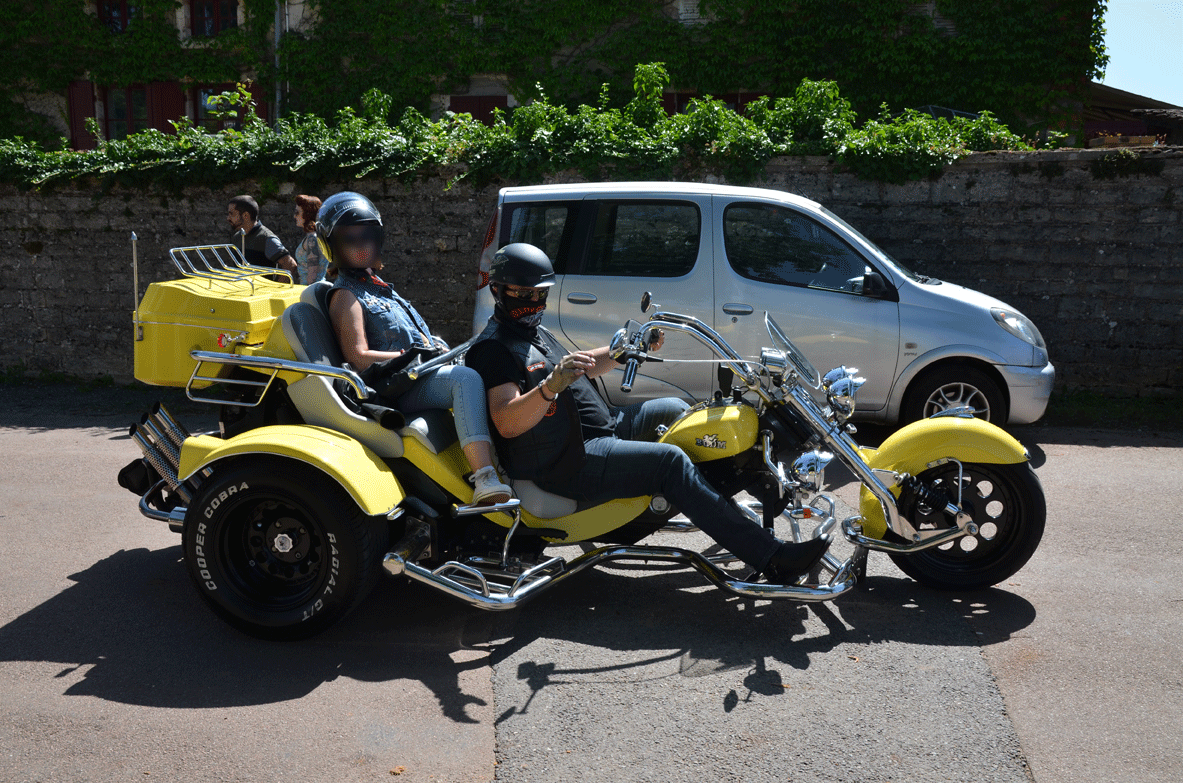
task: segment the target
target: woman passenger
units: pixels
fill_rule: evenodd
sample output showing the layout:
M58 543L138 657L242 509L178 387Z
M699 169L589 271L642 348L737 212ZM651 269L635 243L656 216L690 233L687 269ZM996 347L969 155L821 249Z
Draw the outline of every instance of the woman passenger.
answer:
M382 268L380 253L384 235L380 215L370 200L358 193L344 192L327 198L317 216L317 235L328 266L325 277L334 284L329 293L329 316L346 360L360 373L377 363L391 360L394 367L410 363L417 353L430 355L448 348L441 338L433 336L420 314L375 273ZM446 365L416 380L409 390L390 402L405 414L433 408L452 409L461 446L475 477L474 503L504 502L512 496L512 489L501 482L493 466L491 437L488 429L485 390L479 375L472 369L457 365Z

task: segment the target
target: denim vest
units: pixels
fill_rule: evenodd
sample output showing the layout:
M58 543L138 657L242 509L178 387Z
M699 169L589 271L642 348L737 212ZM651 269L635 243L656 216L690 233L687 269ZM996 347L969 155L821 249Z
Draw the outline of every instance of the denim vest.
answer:
M428 349L434 348L429 327L411 304L396 293L390 286L356 278L342 271L334 282L334 289L345 289L354 294L363 309L365 336L370 350L394 352L414 347Z

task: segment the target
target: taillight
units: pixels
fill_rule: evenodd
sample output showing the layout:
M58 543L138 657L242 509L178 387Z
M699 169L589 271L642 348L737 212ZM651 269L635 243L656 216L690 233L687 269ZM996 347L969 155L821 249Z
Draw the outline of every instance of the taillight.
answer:
M489 224L478 262L478 283L477 290L481 290L489 284L489 270L485 269L484 265L487 251L494 242L496 237L497 221L499 210L495 209Z

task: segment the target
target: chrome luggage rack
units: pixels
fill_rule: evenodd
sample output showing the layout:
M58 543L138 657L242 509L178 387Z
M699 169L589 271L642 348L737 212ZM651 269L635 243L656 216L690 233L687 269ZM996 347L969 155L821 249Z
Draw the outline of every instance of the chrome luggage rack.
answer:
M289 283L295 282L292 274L286 270L252 265L247 262L241 248L232 244L217 244L174 248L170 250L170 259L181 274L186 277L206 279L211 282L232 282L249 281L253 293L256 278L272 275L283 275Z
M246 356L239 354L194 350L189 353L196 363L186 387L186 395L193 401L213 404L255 407L260 403L279 372L286 370L343 380L354 388L355 393L362 399L367 397L366 387L359 377L350 370L322 365L265 357ZM292 274L286 270L248 264L240 247L232 244L219 244L171 248L170 260L183 276L207 280L211 284L248 282L254 294L256 279L282 274L290 284L294 282ZM203 374L204 364L229 365L251 369L266 378L261 380ZM194 384L220 384L223 388L236 387L250 392L250 398L228 399L199 394ZM231 336L232 342L241 338Z

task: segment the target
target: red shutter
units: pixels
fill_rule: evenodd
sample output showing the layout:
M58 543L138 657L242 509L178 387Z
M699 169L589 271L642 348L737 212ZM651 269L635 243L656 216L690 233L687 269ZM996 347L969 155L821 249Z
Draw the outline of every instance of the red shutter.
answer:
M147 101L149 126L173 135L176 131L170 121L179 120L185 113L185 100L181 85L177 82L152 82L147 89Z
M93 135L86 131L85 122L86 118L95 118L95 107L94 88L92 83L88 81L73 81L68 85L67 96L70 137L71 148L78 150L87 150L96 148L96 140Z
M492 125L494 108L499 108L505 111L508 107L508 101L507 96L464 96L450 95L449 110L456 114L467 113L477 120L487 125Z
M252 98L255 103L255 112L263 121L267 121L269 116L268 103L268 95L260 86L257 82L251 82L249 89Z

